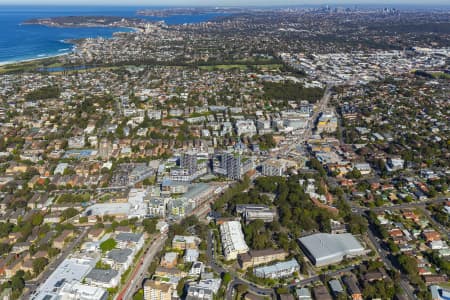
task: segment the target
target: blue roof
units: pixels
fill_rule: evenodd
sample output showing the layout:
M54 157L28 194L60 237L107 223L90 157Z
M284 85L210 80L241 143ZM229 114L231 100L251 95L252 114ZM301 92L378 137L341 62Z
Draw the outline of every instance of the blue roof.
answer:
M188 198L188 199L193 197L200 193L201 193L205 191L211 187L211 186L205 183L200 183L198 184L192 185L189 189L184 195L183 193L183 197Z

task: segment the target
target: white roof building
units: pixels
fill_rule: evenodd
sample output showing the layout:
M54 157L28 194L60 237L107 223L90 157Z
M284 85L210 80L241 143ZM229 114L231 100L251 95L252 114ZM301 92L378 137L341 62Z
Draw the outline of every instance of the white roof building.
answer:
M290 259L292 260L276 263L276 264L255 268L254 271L255 276L262 278L281 278L291 276L294 272L298 272L300 269L298 262L294 259Z
M35 300L49 300L58 299L58 294L62 287L64 283L76 281L81 282L82 279L92 270L99 259L99 256L86 256L88 255L80 257L71 257L67 258L59 265L42 285L38 288L36 293L32 299Z
M429 288L432 295L432 299L435 300L445 300L450 299L450 290L445 288L443 288L437 285L431 285Z
M54 174L56 175L57 174L62 174L60 175L64 174L65 169L70 165L67 163L59 163L54 170Z
M231 260L236 259L238 254L245 253L249 251L249 249L245 241L244 234L243 234L240 222L236 221L223 222L220 226L221 238L224 255L226 260Z
M199 255L199 251L196 249L186 249L185 251L184 258L183 258L185 262L194 262L198 260Z
M67 300L106 300L108 297L108 292L104 289L99 287L95 287L87 285L75 281L69 283L67 282L63 284L59 293L59 298Z
M128 203L97 203L87 208L85 214L87 216L96 216L113 215L126 216L129 218L135 218L133 217L141 218L145 217L148 213L148 203L143 200L149 191L145 189L131 189L128 196Z
M338 234L319 233L307 236L306 236L299 239L302 249L311 261L317 266L323 266L341 262L346 257L353 257L365 254L365 249L353 235L348 233L342 234Z
M249 135L253 135L257 133L256 127L253 121L249 120L238 120L236 123L236 127L237 135L239 136L243 134Z

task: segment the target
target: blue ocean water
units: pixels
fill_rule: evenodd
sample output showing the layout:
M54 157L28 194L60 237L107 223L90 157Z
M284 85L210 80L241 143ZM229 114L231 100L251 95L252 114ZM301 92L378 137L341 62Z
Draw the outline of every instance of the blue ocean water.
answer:
M136 11L144 7L121 7L91 6L87 7L75 6L0 6L0 63L10 62L51 56L70 52L73 46L64 42L63 40L93 37L112 37L114 32L123 31L131 31L131 29L125 28L105 28L101 27L91 28L54 28L38 25L21 25L22 22L31 18L38 18L64 16L112 16L133 17L144 18L141 16L137 16ZM179 15L162 18L146 18L152 20L163 20L168 24L196 23L209 20L219 15L217 14L205 14L203 15Z

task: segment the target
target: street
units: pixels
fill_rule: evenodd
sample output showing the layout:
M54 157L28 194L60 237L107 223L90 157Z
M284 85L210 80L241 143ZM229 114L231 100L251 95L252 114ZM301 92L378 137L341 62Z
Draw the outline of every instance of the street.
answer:
M56 268L72 253L73 249L79 245L86 235L89 229L88 227L85 227L77 238L70 242L57 257L55 260L51 261L47 268L43 272L40 276L33 280L26 282L26 286L27 290L23 295L23 299L30 299L32 294L42 283L46 281Z
M213 270L215 272L220 274L227 273L231 274L232 278L231 282L228 285L226 292L226 300L233 300L234 289L240 284L247 285L248 287L248 291L254 294L270 297L272 299L276 299L276 294L274 289L261 287L253 283L243 279L239 277L233 272L227 270L215 262L214 257L213 243L214 237L212 230L210 230L208 235L207 248L207 256L208 262ZM289 288L294 288L300 286L309 284L321 280L320 275L316 275L299 281L299 282L289 285ZM332 276L336 276L342 273L348 272L354 269L357 266L353 265L338 270L325 272L323 275Z
M293 140L288 143L276 151L271 154L273 155L286 155L292 151L301 144L308 140L312 135L315 123L319 116L327 107L331 96L331 92L332 86L328 85L325 90L323 96L316 105L316 108L307 123L307 125L303 132L297 135L293 136Z
M155 255L160 251L161 251L167 239L167 234L162 234L155 237L155 239L151 241L145 250L141 262L137 262L136 266L128 282L122 290L114 299L120 300L125 299L131 299L134 294L137 290L141 288L144 280L146 276L147 270L153 260Z
M232 277L232 279L227 288L226 295L226 299L233 299L232 295L235 287L240 284L244 284L248 286L248 291L249 291L255 294L264 295L270 296L274 300L275 294L273 290L274 289L258 287L257 285L241 279L235 274L227 270L215 262L214 251L213 249L214 245L213 240L214 242L214 235L211 229L208 234L207 243L207 256L208 264L212 267L213 271L219 274L230 273Z
M395 270L397 268L394 268L391 261L388 257L388 254L381 244L381 241L377 238L375 236L373 232L374 228L372 228L374 227L369 225L368 236L372 244L375 246L376 250L384 264L387 268ZM408 280L405 275L401 274L401 279L399 283L404 292L405 292L408 299L416 299L414 295L414 290L410 284L409 284Z

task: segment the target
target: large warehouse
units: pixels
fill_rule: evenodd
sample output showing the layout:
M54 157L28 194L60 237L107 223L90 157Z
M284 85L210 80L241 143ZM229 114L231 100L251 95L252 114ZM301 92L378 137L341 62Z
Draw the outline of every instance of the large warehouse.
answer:
M365 254L365 249L355 237L349 233L343 234L337 234L319 233L304 237L299 239L300 245L302 249L314 265L318 266L318 267L340 262L347 257L356 257Z

